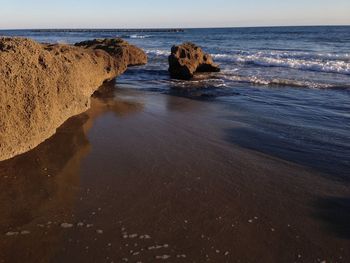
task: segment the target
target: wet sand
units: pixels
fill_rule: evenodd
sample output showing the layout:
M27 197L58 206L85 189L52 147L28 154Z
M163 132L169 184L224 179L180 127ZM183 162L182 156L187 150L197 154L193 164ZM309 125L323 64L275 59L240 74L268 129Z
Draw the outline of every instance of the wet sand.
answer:
M348 183L334 180L326 174L270 156L239 147L228 140L225 131L237 128L223 116L234 118L236 113L214 102L199 101L168 95L124 89L113 91L108 88L93 100L91 110L69 120L59 129L56 135L32 151L0 164L0 262L233 262L350 262L350 188Z

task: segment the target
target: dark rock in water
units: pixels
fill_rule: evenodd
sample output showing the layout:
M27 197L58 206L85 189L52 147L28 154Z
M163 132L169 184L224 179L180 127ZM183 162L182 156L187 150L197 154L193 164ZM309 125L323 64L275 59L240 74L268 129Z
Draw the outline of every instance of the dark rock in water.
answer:
M219 66L213 62L211 55L204 53L202 49L196 45L192 43L185 43L178 46L173 46L171 50L171 54L169 57L169 71L172 77L174 78L188 80L192 78L196 72L219 72L220 70Z

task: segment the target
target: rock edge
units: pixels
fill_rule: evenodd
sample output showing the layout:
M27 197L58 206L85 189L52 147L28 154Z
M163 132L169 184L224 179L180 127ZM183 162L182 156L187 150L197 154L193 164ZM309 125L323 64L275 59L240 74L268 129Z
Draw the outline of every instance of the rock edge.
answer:
M204 52L200 47L193 43L188 42L177 46L173 46L171 50L171 54L168 59L169 61L169 71L172 78L187 80L193 79L195 72L219 72L220 70L219 66L213 62L212 56Z
M0 41L0 161L8 159L32 149L53 135L58 127L62 125L68 118L86 111L90 106L90 96L106 81L111 80L125 72L128 66L147 64L147 56L142 50L121 39L97 39L76 44L75 46L59 44L41 44L30 39L2 37Z

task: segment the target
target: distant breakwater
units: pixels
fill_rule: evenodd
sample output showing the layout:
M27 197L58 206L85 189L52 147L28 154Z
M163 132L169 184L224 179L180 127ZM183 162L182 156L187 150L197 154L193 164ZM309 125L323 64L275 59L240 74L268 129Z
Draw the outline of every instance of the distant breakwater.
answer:
M100 32L111 33L115 32L120 33L178 33L185 32L185 30L183 29L34 29L29 31L34 32L79 32Z

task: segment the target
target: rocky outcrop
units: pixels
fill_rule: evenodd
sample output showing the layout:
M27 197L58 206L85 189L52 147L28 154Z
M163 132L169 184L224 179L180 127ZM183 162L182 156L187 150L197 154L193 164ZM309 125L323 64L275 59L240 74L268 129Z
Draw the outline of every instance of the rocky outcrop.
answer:
M211 55L204 53L202 49L196 45L192 43L184 43L184 44L172 47L171 51L171 55L169 57L169 70L171 77L179 79L183 79L188 80L192 78L196 72L219 72L220 70L219 66L213 62Z
M40 44L32 40L20 38L0 38L0 160L4 160L25 152L33 148L54 134L57 128L65 122L69 117L82 113L89 108L91 95L106 81L111 80L125 71L128 66L143 64L147 63L147 56L142 50L120 39L114 39L96 40L79 43L74 46L68 45L62 45Z
M135 46L131 45L127 42L119 38L114 39L100 39L90 40L74 44L77 47L82 47L86 49L103 50L105 51L113 57L117 58L115 68L124 69L124 70L129 66L134 66L141 65L147 63L147 57L144 51Z

